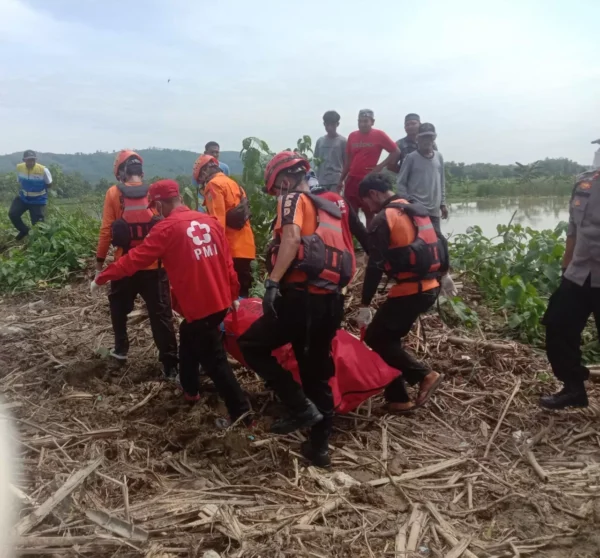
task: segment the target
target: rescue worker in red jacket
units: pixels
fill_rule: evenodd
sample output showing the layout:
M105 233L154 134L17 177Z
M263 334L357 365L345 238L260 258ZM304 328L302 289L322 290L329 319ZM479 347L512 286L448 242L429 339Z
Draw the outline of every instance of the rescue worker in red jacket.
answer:
M425 207L416 203L412 204L394 194L392 184L388 176L378 173L365 177L358 188L363 203L372 211L377 213L369 228L369 259L362 291L362 305L359 311L357 321L362 328L368 326L365 335L365 343L381 356L387 364L400 370L402 374L387 387L385 391L389 411L400 414L409 412L425 404L440 385L442 376L414 358L402 345L403 338L407 336L418 317L432 307L436 300L439 286L438 277L448 268L448 255L446 240L436 233ZM374 317L369 306L385 271L396 284L389 291L387 300L379 308ZM415 403L411 402L404 383L419 384L419 393Z
M247 298L253 282L251 264L256 256L254 237L250 222L250 213L248 199L242 187L223 173L216 158L205 154L198 157L193 168L193 178L198 182L200 189L204 184L204 204L209 215L217 218L224 229L240 285L240 296Z
M158 259L162 261L171 283L174 308L185 318L180 327L180 380L186 401L194 402L200 400L198 370L200 364L214 383L220 395L226 403L231 419L235 420L249 411L249 404L231 369L222 343L221 322L238 297L239 285L223 229L215 218L187 208L181 201L178 184L172 180L161 180L151 185L148 197L151 206L164 218L157 223L142 243L106 269L91 284L92 293L108 281L117 281L133 275Z
M109 355L120 361L126 361L129 349L129 341L127 333L127 316L133 310L135 299L138 294L142 297L147 306L150 324L154 340L159 352L159 359L163 366L164 373L167 378L175 378L177 374L177 343L173 325L173 319L167 274L155 259L134 275L111 283L109 302L115 344ZM103 213L96 255L96 275L101 272L111 244L116 248L114 255L115 262L130 249L140 244L156 220L156 216L148 207L147 195L148 187L143 184L143 158L132 150L122 150L116 155L113 171L118 182L107 190L104 203Z
M270 431L280 434L286 434L301 428L311 428L309 441L303 444L301 450L304 456L318 467L330 465L328 445L334 411L332 392L328 382L335 372L331 352L331 344L342 319L343 301L340 291L350 281L352 273L352 258L343 236L340 209L334 204L311 194L306 176L310 164L300 155L288 150L275 156L268 164L265 171L266 190L269 194L279 196L273 240L267 258L269 277L265 283L266 291L263 300L263 315L239 338L239 345L246 363L270 385L289 411L289 416L274 422ZM282 368L272 354L273 350L291 342L300 372L302 387L294 381L290 372Z

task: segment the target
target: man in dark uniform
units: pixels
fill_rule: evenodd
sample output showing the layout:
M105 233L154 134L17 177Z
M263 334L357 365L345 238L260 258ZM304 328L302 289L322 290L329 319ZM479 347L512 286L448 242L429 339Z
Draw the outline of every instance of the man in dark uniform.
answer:
M550 409L562 409L568 407L588 407L588 399L584 383L589 377L589 371L581 362L581 336L591 314L594 314L596 325L600 327L600 217L600 171L594 170L579 175L572 195L569 210L570 216L563 265L563 278L558 289L551 297L543 322L546 327L546 352L554 374L564 385L563 389L555 394L541 397L540 406Z

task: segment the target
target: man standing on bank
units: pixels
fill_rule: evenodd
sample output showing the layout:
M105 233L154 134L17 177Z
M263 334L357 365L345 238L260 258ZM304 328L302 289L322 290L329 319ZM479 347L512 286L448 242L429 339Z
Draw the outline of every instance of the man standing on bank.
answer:
M37 162L36 152L32 150L26 150L23 155L23 162L18 164L16 170L20 188L19 194L13 201L9 210L9 217L12 223L18 231L17 240L21 240L28 235L30 228L22 221L22 216L25 212L29 212L32 225L44 220L44 213L48 198L48 189L52 184L52 177L49 170Z
M441 234L441 225L440 218L447 219L448 213L445 197L445 180L444 161L442 156L434 147L437 136L434 124L424 123L419 125L417 137L417 149L405 157L398 179L398 191L399 195L418 202L425 206L428 210L430 218L437 232Z
M404 128L407 135L396 142L397 145L400 150L400 158L397 164L388 166L388 170L398 173L406 156L418 149L417 137L421 120L419 115L415 113L410 113L405 116ZM433 149L437 151L437 147L434 141Z
M337 132L340 121L340 115L335 111L327 111L323 116L323 123L327 134L317 140L314 153L314 157L320 160L317 170L317 178L320 186L327 191L336 191L339 183L346 159L346 151L347 139Z
M443 156L436 150L435 143L437 136L434 124L424 123L419 125L417 137L417 150L407 155L402 165L398 179L398 194L406 199L422 204L427 210L431 221L438 235L442 235L440 218L448 219L448 211L445 199L445 174ZM452 297L458 295L457 290L450 275L446 273L440 277L441 295ZM418 115L408 115L414 117Z
M595 170L584 173L578 177L571 199L569 211L570 215L563 264L563 276L560 286L551 297L543 322L546 328L546 352L554 374L563 384L563 389L555 394L541 397L540 406L549 409L563 409L569 407L588 407L588 399L584 382L589 378L589 369L582 364L581 343L581 336L591 314L593 313L597 327L600 323L600 223L597 218L600 213L600 171Z
M357 214L359 209L363 209L368 227L373 215L368 207L364 206L358 193L360 181L370 173L378 173L388 166L396 164L401 152L391 138L383 131L373 128L375 120L373 111L369 109L361 109L358 115L358 130L351 133L348 138L346 149L346 159L340 180L338 191L344 190L344 197ZM383 162L378 163L381 154L384 150L390 154Z

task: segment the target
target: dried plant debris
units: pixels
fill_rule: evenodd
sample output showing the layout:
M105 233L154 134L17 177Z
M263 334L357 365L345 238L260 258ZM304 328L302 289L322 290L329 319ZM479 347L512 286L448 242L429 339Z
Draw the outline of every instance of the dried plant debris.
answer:
M430 556L435 557L597 557L600 553L600 441L596 409L549 414L536 407L539 395L556 389L543 355L524 345L462 330L449 330L434 312L423 317L408 341L416 353L445 375L445 383L427 405L412 416L386 416L381 397L375 397L352 414L337 417L332 442L333 471L322 471L306 466L298 452L302 434L278 437L267 434L268 424L281 409L256 375L240 367L235 370L257 413L257 426L252 432L241 427L218 431L214 422L226 412L207 379L201 403L189 408L175 387L160 383L160 369L146 320L130 325L131 349L129 361L120 366L107 360L112 334L106 299L90 299L84 284L41 295L3 299L0 330L19 333L0 342L0 389L4 397L0 415L13 414L20 437L21 472L12 489L21 506L17 529L19 554L32 556L201 557L241 558ZM349 330L359 298L359 284L347 296ZM598 400L597 388L590 386L590 401Z

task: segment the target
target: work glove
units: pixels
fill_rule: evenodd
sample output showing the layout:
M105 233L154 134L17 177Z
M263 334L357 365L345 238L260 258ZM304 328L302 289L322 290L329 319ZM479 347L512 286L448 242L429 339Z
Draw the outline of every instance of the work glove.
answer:
M275 302L278 297L281 296L279 290L279 283L268 279L265 282L265 292L262 303L263 313L265 316L269 316L273 318L277 318L277 314L275 308Z
M440 295L447 297L454 297L458 295L458 291L452 279L448 273L441 278L440 283L441 286L440 291Z
M233 312L237 312L240 306L240 304L239 300L234 300L232 304L231 309Z
M359 310L356 318L356 322L360 329L366 328L372 321L373 317L373 310L369 307L361 307Z
M93 280L90 284L90 292L92 296L96 296L99 292L102 287L102 286L97 284L95 280Z

